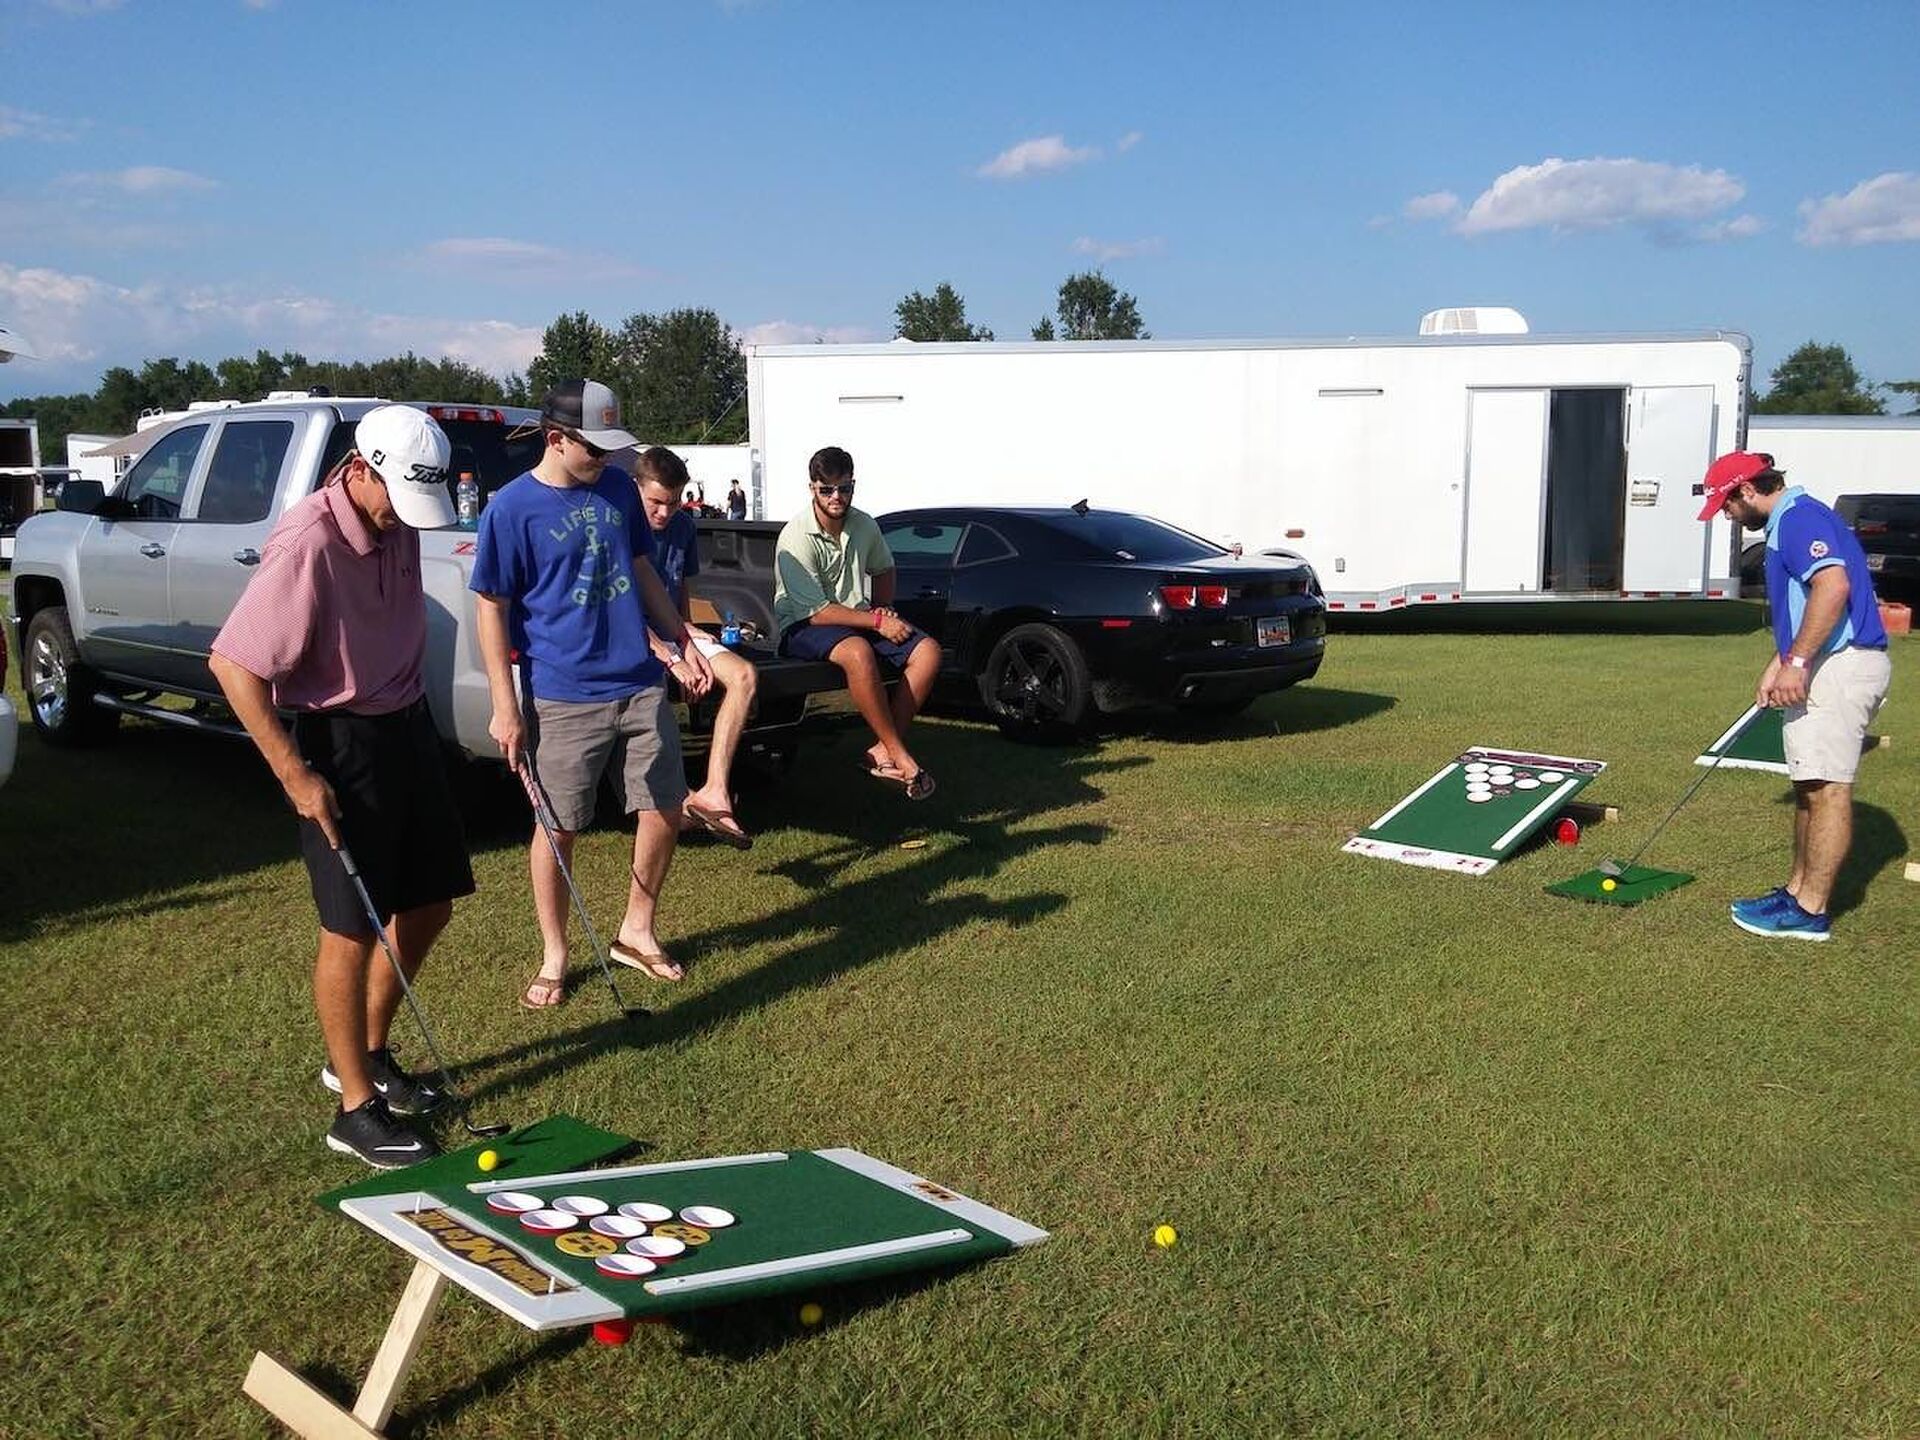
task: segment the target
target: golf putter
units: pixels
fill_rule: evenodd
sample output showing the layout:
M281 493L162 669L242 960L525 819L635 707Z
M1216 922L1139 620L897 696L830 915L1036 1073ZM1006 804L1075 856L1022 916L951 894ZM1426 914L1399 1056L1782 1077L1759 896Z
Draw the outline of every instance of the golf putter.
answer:
M369 920L401 986L405 999L422 1034L438 1071L447 1101L457 1112L466 1131L477 1138L490 1138L505 1134L513 1127L503 1123L476 1126L467 1114L469 1104L456 1089L449 1068L429 1022L424 1008L417 998L349 850L342 844L334 849L354 887Z
M535 769L531 755L523 753L520 765L517 769L540 828L546 837L555 862L563 878L591 949L617 1005L627 1020L650 1018L651 1012L643 1007L628 1005L619 989L602 944L557 838L557 823Z
M1679 801L1659 823L1627 861L1623 863L1608 859L1602 861L1596 868L1603 875L1617 880L1637 863L1664 829L1715 771L1732 747L1730 743L1715 754L1711 764L1705 767L1684 793Z

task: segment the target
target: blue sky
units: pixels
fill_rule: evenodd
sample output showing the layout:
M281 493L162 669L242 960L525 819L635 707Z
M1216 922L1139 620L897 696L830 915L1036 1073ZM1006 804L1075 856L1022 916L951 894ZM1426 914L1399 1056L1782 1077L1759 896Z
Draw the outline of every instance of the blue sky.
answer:
M1753 335L1760 376L1802 340L1838 341L1878 381L1920 374L1920 4L1607 5L845 4L814 0L524 5L338 0L0 0L0 323L29 338L42 358L0 368L0 397L91 387L103 368L165 354L212 359L261 346L329 357L450 353L496 371L524 365L555 314L581 308L612 325L632 312L704 304L750 339L885 339L899 297L947 279L1002 339L1024 339L1068 272L1097 264L1130 293L1157 338L1405 334L1438 305L1511 304L1541 332L1739 329Z

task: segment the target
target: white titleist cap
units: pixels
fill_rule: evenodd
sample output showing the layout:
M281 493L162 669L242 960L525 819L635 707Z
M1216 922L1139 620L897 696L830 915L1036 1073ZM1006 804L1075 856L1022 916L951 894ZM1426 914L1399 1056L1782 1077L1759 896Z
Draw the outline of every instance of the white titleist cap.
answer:
M457 512L446 485L451 454L450 442L437 422L421 410L405 405L386 405L369 412L355 427L355 449L383 479L398 519L416 529L441 528L453 524Z

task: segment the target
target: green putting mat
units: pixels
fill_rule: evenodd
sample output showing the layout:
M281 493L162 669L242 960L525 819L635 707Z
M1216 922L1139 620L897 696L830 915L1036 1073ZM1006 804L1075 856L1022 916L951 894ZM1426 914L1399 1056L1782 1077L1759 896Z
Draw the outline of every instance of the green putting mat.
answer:
M1466 874L1483 875L1524 847L1528 839L1555 817L1574 796L1607 767L1600 761L1473 747L1465 751L1342 847L1345 852Z
M556 1114L508 1133L498 1139L475 1143L413 1166L376 1173L316 1197L323 1207L337 1208L343 1200L409 1192L424 1188L456 1189L474 1181L529 1178L580 1169L611 1159L638 1146L634 1139L594 1127L566 1114ZM477 1166L477 1156L488 1148L494 1150L500 1159L494 1171L482 1173Z
M1693 875L1639 866L1630 866L1615 881L1615 888L1609 892L1602 884L1608 877L1596 869L1546 887L1546 893L1595 903L1631 907L1690 883Z

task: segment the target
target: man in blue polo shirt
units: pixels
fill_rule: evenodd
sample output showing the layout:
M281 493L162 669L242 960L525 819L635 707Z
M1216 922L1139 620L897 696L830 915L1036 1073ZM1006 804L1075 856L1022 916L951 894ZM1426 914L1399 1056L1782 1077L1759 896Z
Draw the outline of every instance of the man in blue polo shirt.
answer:
M1784 749L1796 797L1793 866L1787 883L1764 895L1732 903L1733 923L1754 935L1826 941L1830 935L1828 902L1852 839L1852 788L1868 726L1887 694L1890 678L1888 643L1863 550L1856 537L1829 507L1791 486L1768 454L1735 451L1716 460L1705 475L1707 499L1700 518L1707 521L1723 509L1737 525L1766 531L1766 585L1777 651L1757 683L1756 704L1785 709Z

